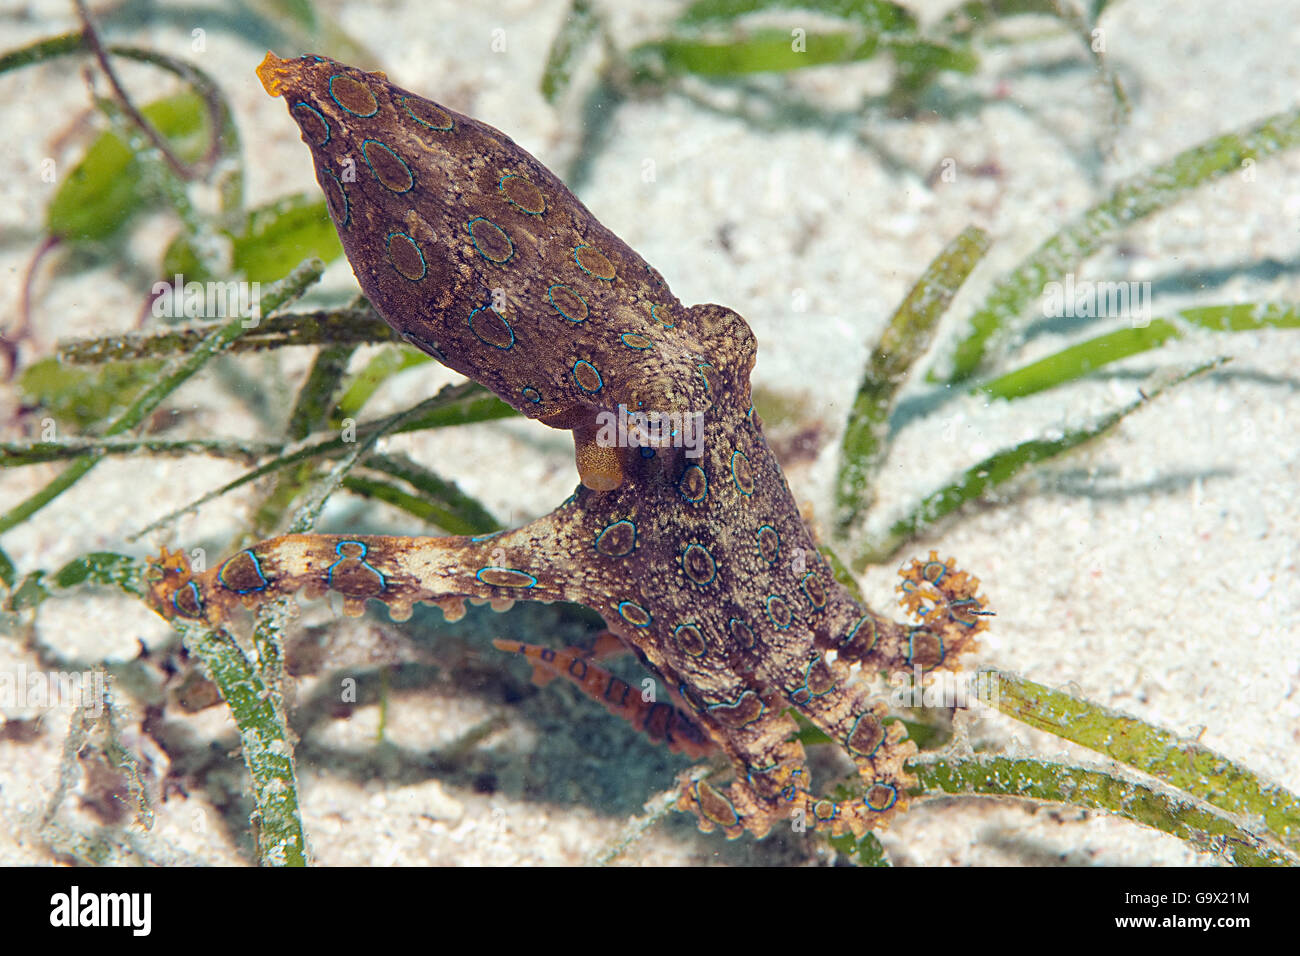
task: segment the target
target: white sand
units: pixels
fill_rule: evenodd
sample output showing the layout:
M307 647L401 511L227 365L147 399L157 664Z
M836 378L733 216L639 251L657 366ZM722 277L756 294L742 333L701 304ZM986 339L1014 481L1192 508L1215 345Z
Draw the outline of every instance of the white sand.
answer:
M967 105L952 119L845 119L835 128L784 126L773 132L666 95L623 104L579 194L596 215L661 270L683 302L723 302L747 317L761 344L755 384L805 404L799 423L820 431L820 456L790 469L791 486L826 520L840 429L870 342L931 256L970 222L990 230L997 242L942 330L950 340L986 285L1120 179L1207 138L1297 104L1300 2L1255 3L1226 17L1221 4L1119 3L1103 19L1108 55L1135 103L1111 156L1099 165L1110 101L1075 39L1057 35L987 50L978 75L946 81L948 96ZM1300 665L1296 545L1300 334L1265 332L1195 338L1085 383L1012 405L956 395L928 403L930 387L915 381L879 487L880 523L995 449L1089 419L1134 398L1141 374L1163 365L1232 355L1226 370L1181 388L1125 422L1109 439L1056 465L1001 504L960 515L907 550L938 549L981 577L998 615L978 662L1063 687L1200 741L1293 790L1300 788ZM432 687L393 693L387 739L411 755L440 750L486 720L499 723L456 773L352 771L340 752L373 753L377 708L317 725L299 762L305 818L319 863L551 863L583 860L613 837L640 802L673 782L670 764L625 736L600 709L555 686L511 703L499 691L524 673L485 642L495 632L538 641L549 617L526 611L452 631L431 614L417 650L382 615L344 626L353 661L420 659L445 668ZM401 0L374 7L321 3L379 56L393 81L495 124L564 176L580 143L580 96L551 109L536 92L542 61L566 4L560 0L479 4ZM1111 248L1085 265L1080 279L1156 281L1158 314L1197 303L1299 300L1300 150L1208 187L1124 236L1125 258ZM1203 864L1214 860L1130 823L1064 809L1032 809L1013 802L939 801L910 812L884 839L896 862L915 864ZM25 573L98 548L147 554L126 535L242 471L229 463L140 459L108 462L1 543ZM52 187L39 180L40 159L54 155L65 170L84 142L85 88L65 62L0 78L5 125L0 298L12 313ZM563 435L520 421L389 442L431 464L514 523L544 512L567 495L576 479ZM196 60L221 80L240 116L251 203L314 187L309 158L280 103L264 97L251 72L263 49L209 27L206 53L189 52L194 22L154 26L128 39ZM60 338L129 328L172 226L162 217L132 237L136 269L106 268L39 281L33 356ZM89 595L47 603L37 616L35 638L68 655L121 660L168 639L167 625L128 599ZM48 861L37 823L62 746L67 713L53 712L34 742L0 741L0 863ZM220 863L240 859L212 799L243 786L228 763L186 795L170 791L150 839L153 852ZM633 847L624 863L789 862L820 858L798 837L728 844L674 815ZM807 71L777 88L846 116L888 80L879 64ZM253 436L259 423L205 377L180 392L175 404L194 413L175 433ZM180 523L169 541L225 548L257 496L235 495ZM1001 717L974 726L976 745L1054 759L1095 758ZM39 2L28 19L0 18L0 48L71 27L64 3ZM335 502L324 527L422 532L396 512ZM1034 336L1003 367L1008 368L1119 324L1080 320ZM452 376L426 366L403 375L376 399L375 413L419 399ZM59 469L43 466L0 474L5 508L42 487ZM632 43L667 17L631 3L612 17L619 42ZM893 565L872 570L862 580L875 607L892 603ZM198 738L233 738L218 708L186 721ZM166 758L138 733L139 710L129 709L126 736L163 768ZM928 187L924 177L947 156L957 160L957 181ZM38 662L8 638L0 641L0 667ZM124 68L131 87L147 97L154 73ZM344 264L329 272L334 289L353 282ZM294 350L284 374L305 369L306 350ZM506 30L506 53L490 52L494 28ZM495 775L495 793L477 792L483 773ZM1 410L12 423L15 394L5 391ZM307 618L328 621L323 603Z

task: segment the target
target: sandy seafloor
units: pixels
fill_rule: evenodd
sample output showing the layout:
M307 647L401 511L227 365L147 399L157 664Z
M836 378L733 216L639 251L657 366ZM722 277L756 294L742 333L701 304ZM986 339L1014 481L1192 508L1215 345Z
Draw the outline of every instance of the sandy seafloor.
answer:
M841 427L870 343L931 256L968 223L989 229L996 243L941 330L949 342L988 283L1118 181L1198 142L1298 104L1300 3L1118 3L1102 18L1109 61L1129 90L1134 111L1107 151L1109 98L1078 41L1043 22L1022 22L1016 44L985 47L979 73L942 82L944 112L902 121L856 108L889 80L881 64L819 69L760 85L818 106L827 122L751 124L726 108L744 98L698 85L720 110L671 94L623 102L575 189L598 217L661 270L684 303L719 301L744 314L759 339L755 385L795 412L771 429L796 494L825 525ZM1191 338L1157 354L1134 357L1082 383L1010 405L910 384L878 491L877 525L997 448L1088 420L1133 398L1144 375L1161 366L1231 355L1225 369L1180 388L1124 422L1111 437L1050 467L994 505L965 511L861 579L874 607L891 606L897 563L935 547L981 577L998 615L976 661L1070 690L1200 741L1289 788L1300 789L1300 681L1296 530L1300 520L1300 334L1277 331ZM525 667L491 649L496 634L543 642L584 637L551 609L479 610L452 627L432 608L397 626L380 610L334 624L326 601L305 608L309 643L331 635L319 673L407 661L411 687L394 678L382 746L377 705L338 720L320 706L303 726L297 766L311 849L319 864L548 864L580 862L603 847L685 763L654 748L568 687L530 688ZM335 3L319 4L377 56L393 81L496 125L567 179L579 152L594 61L583 63L577 90L553 108L537 93L542 61L568 3L554 0L470 4L448 0ZM1300 300L1300 149L1201 189L1086 263L1080 279L1152 281L1157 315L1198 303ZM130 533L243 471L231 462L134 458L108 462L1 542L24 573L97 549L148 555L162 542L224 551L259 497L234 493L155 538L129 543ZM1217 862L1177 840L1107 816L1008 801L952 800L919 805L882 837L895 863L909 865L1205 865ZM39 179L39 161L51 155L66 169L87 140L89 98L77 71L66 62L1 77L0 301L10 322L52 187ZM223 82L242 127L250 203L315 188L309 158L281 104L266 97L252 74L268 40L234 35L223 17L161 3L157 22L111 36L194 59ZM520 420L387 441L442 472L513 524L546 512L577 482L565 435ZM219 707L189 718L173 708L174 734L188 734L196 770L168 787L151 832L124 835L154 861L246 863L252 859L232 724ZM161 215L134 228L128 250L135 263L42 270L26 361L49 353L56 339L129 329L175 223ZM66 731L67 711L52 711L29 733L0 735L0 863L51 862L50 843L103 824L70 797L49 830L40 827ZM103 592L47 601L35 619L34 639L71 661L123 660L172 640L168 626L135 601ZM795 834L729 842L672 813L618 859L626 865L828 862L824 844ZM185 419L167 435L263 436L266 427L207 374L175 396ZM970 727L976 748L1091 763L1099 757L1000 717ZM0 48L72 28L67 4L44 1L0 9ZM1004 369L1124 323L1078 319L1035 323ZM399 512L338 498L320 529L429 533ZM602 3L623 47L654 33L678 5ZM456 376L425 365L405 373L374 399L374 415L416 401ZM242 361L283 409L310 358L296 348L276 368L257 358ZM164 774L168 758L140 730L140 707L119 690L124 740ZM59 468L40 466L0 474L0 501L7 508L43 486ZM8 438L39 425L5 388L2 407ZM354 280L344 262L331 268L321 297L346 295ZM38 666L35 656L3 638L0 667ZM157 74L123 67L133 91L152 96ZM298 701L316 700L322 676L290 681ZM956 159L956 181L926 183L945 157ZM205 52L189 52L193 28L207 29ZM505 29L506 52L492 52L493 29Z

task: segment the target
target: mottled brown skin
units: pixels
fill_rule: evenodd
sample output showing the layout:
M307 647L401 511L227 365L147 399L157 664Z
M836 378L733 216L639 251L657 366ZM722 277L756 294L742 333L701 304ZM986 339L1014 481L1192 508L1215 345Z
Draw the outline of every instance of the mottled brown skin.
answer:
M284 96L311 150L338 230L361 287L390 325L419 347L489 388L530 417L573 431L582 487L559 508L525 527L483 538L290 535L266 541L195 577L179 556L164 554L153 601L162 613L223 624L235 609L305 588L310 596L339 590L352 614L374 597L403 618L416 600L435 602L455 618L465 597L579 602L593 608L660 681L682 710L674 716L610 700L614 690L568 656L571 678L684 753L725 753L736 777L724 792L704 783L684 786L678 807L696 813L701 829L762 835L781 822L861 835L903 809L910 778L902 764L915 748L850 676L849 663L880 671L954 668L986 624L977 581L934 557L904 569L903 602L923 623L909 627L880 616L853 600L822 561L749 401L755 342L743 318L718 305L683 307L652 268L599 223L559 180L499 131L392 86L385 78L313 56L284 62L269 54L258 73L270 93ZM702 455L694 459L682 447L605 447L596 441L598 413L628 410L703 413ZM862 798L838 802L815 797L789 708L796 708L849 752L865 781Z

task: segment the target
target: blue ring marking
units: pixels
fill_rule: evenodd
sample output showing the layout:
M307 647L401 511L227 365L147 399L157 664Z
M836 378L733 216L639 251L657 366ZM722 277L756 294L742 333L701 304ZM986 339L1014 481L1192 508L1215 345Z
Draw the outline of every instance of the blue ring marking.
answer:
M928 561L921 567L921 574L922 578L932 584L938 584L946 574L947 570L947 566L943 562L935 561ZM927 573L931 567L936 565L940 568L938 576L932 579L928 577Z
M881 726L882 732L880 738L870 752L864 754L859 751L853 751L853 753L868 759L874 756L886 740L888 735L882 722ZM874 713L868 712L860 715L855 721L853 726L845 738L845 745L854 738L857 729L862 719L869 717L879 720Z
M816 578L820 584L820 579L817 577L816 572L810 571L801 580L800 585L811 605L815 610L819 610L825 607L826 603L826 597L823 593L822 603L817 603L808 589L807 583L809 578Z
M640 454L643 459L650 459L656 457L656 449L648 446L642 446L640 449Z
M815 801L813 805L813 812L814 818L820 822L828 822L832 821L838 817L840 812L838 804L834 801L824 797ZM824 804L829 804L831 809L830 816L823 816L818 809Z
M399 231L387 233L386 240L386 246L390 263L407 281L421 281L427 274L427 263L418 242L409 234ZM410 241L420 258L422 270L421 275L414 279L398 269L392 257L391 250L391 241L394 236L401 236Z
M794 618L793 610L787 602L777 594L770 594L765 601L765 609L770 621L779 630L785 630L789 628L793 622ZM789 618L784 625L778 623L772 611L772 601L780 601L790 614Z
M368 553L368 547L364 542L352 540L346 540L336 543L335 549L338 560L331 564L327 570L327 582L330 588L333 589L333 575L335 568L345 560L355 559L379 578L381 591L386 589L387 585L385 576L364 559ZM344 555L342 550L344 546L349 544L358 546L362 549L360 555Z
M746 782L752 787L754 784L754 776L767 774L779 768L776 762L764 767L756 767L746 764ZM782 789L782 797L787 790ZM800 773L797 769L794 773Z
M919 594L924 598L933 601L933 599L925 592L921 590L921 585L909 578L905 578L902 582L900 586L904 594ZM920 618L924 618L934 611L937 605L932 602L929 606L918 604L914 614Z
M376 104L374 109L368 113L357 113L346 106L335 96L333 87L335 80L344 76L344 74L333 74L328 81L329 91L329 95L338 106L349 114L364 118L370 117L376 115L379 110L378 98L363 84L359 81L353 80L369 92ZM350 76L345 78L352 79Z
M635 550L638 545L637 539L638 531L636 523L630 519L619 519L604 527L595 537L593 546L596 551L607 556L618 557L623 557ZM618 554L601 551L601 542L605 535L620 525L627 525L632 528L633 536L632 548Z
M599 370L590 362L585 360L578 360L574 365L572 371L575 382L582 391L591 394L598 392L603 388L603 378L600 374ZM598 383L596 387L592 389L587 389L577 377L577 370L579 366L585 366L590 369L597 377Z
M402 106L411 118L426 128L439 131L448 131L454 128L455 122L453 118L448 115L449 125L445 126L435 126L415 115L407 103L409 96L403 96L400 102ZM447 111L441 110L445 113Z
M508 350L512 348L516 341L513 329L507 320L500 313L488 306L481 306L471 311L467 321L472 333L483 343L499 350ZM484 310L492 311L500 319L510 335L510 341L508 345L502 346L483 338L474 327L473 320L475 315Z
M705 708L710 712L721 708L736 708L747 695L753 694L759 701L760 705L760 709L756 715L738 726L743 727L760 719L766 711L766 703L756 693L751 690L745 690L734 701L728 702L721 702L709 705Z
M742 640L736 633L735 625L739 624L749 636L750 642L748 645L741 644L742 648L747 649L754 646L756 641L752 628L743 619L736 617L731 617L728 622L727 631L739 644Z
M730 799L725 794L713 789L714 794L726 804L733 816L733 820L729 822L714 819L705 812L699 792L702 781L696 781L692 785L694 799L700 810L701 816L720 826L731 827L739 824L740 817ZM708 785L705 781L704 785Z
M471 537L469 541L476 543L492 539L504 533L503 529L493 532Z
M562 316L567 320L576 324L584 322L589 314L589 307L584 297L566 285L557 283L548 287L547 292L547 296L553 308ZM565 289L582 301L584 306L587 310L587 314L580 318L575 318L569 315L555 303L553 296L553 291L556 287Z
M954 609L974 606L975 610L966 612L976 616L995 616L993 612L983 610L977 598L969 598L949 603L948 608L950 619L963 626L970 627L975 627L978 622L974 620L967 621L953 615Z
M707 548L697 543L691 543L682 551L681 560L683 572L690 581L698 586L706 586L714 581L717 576L717 563ZM711 573L706 581L697 581L686 569L686 556L693 549L698 549L703 552L709 562Z
M882 807L878 807L871 804L864 798L864 804L869 809L875 812L885 812L894 806L897 801L898 795L897 788L890 784L886 784L881 782L877 782L872 785L873 788L877 786L883 787L889 790L891 794L889 801Z
M305 101L299 101L293 105L292 109L295 110L300 107L304 107L321 121L325 128L325 139L315 144L318 146L325 146L330 140L332 134L330 124L324 115L318 110Z
M636 627L648 627L653 618L649 611L634 602L625 600L619 603L617 607L618 612L622 618L630 624ZM625 611L626 607L634 608L644 614L646 619L643 623L639 623L630 619Z
M696 366L697 373L701 376L705 386L706 394L710 392L711 388L708 379L703 370L707 368L712 370L715 367L708 363L701 363Z
M682 681L677 689L678 695L685 701L698 709L704 709L704 705L699 699L698 695Z
M218 571L218 581L229 590L237 594L257 593L263 590L270 584L261 568L257 556L252 549L247 549L225 561ZM254 564L254 568L262 582L259 586L240 590L232 587L224 581L224 572L227 565L241 554L247 554Z
M182 616L188 618L202 617L204 607L201 595L195 582L191 580L187 582L185 586L173 593L171 600L172 605L176 612ZM178 596L187 589L192 594L197 613L193 615L181 608L177 602Z
M813 665L822 659L818 656L814 656L809 661L805 668L803 684L787 693L787 697L798 706L806 706L810 701L829 693L838 685L834 682L822 692L813 693L808 685ZM806 692L807 696L804 700L796 700L795 695Z
M683 473L682 477L678 482L678 490L683 499L693 504L703 501L708 496L708 479L707 474L699 465L690 465ZM686 475L690 473L692 469L699 471L704 483L704 488L698 498L692 498L687 495L683 487L685 481Z
M796 795L800 792L809 793L809 791L798 786L798 782L792 778L803 775L805 769L801 768L794 769L791 775L792 781L780 790L780 796L788 802L793 802ZM768 768L764 768L763 772L767 772Z
M640 333L630 332L626 332L620 335L620 340L624 346L630 349L640 351L648 350L653 348L653 342L643 345L636 345L632 344L627 341L628 337L634 335L649 339Z
M872 639L866 650L873 649L878 639L878 633L874 619L864 614L844 638L839 641L839 646L844 647L852 642L863 624L870 622L872 627Z
M479 583L489 587L530 589L536 586L538 582L534 575L517 569L498 566L484 566L477 571L475 576ZM530 579L530 583L521 585L511 584L496 584L483 580L482 575L489 571L501 571L513 574L518 574Z
M381 141L373 139L364 139L361 146L363 157L375 178L382 186L397 195L401 195L411 191L415 184L415 177L406 161L391 148ZM387 151L392 157L398 161L405 170L410 180L410 184L404 189L394 189L386 184L378 175L368 155L366 147L371 144L376 145Z
M540 392L535 388L531 386L526 386L521 389L522 396L532 403L537 404L541 402L542 398Z
M478 216L470 219L466 222L467 231L471 237L476 249L484 259L495 264L503 264L511 260L515 252L513 241L506 231L486 217ZM478 239L473 230L473 223L483 221L499 231L508 243L510 251L503 259L495 259L487 255L479 245Z
M516 174L505 174L498 180L498 189L509 203L515 206L527 215L541 215L546 209L546 203L545 194L541 192L540 188L523 177ZM504 184L507 179L518 179L531 185L542 195L543 209L535 211L530 210L513 200L504 190Z
M909 665L912 664L915 650L914 643L916 634L922 628L913 628L909 631L908 642L908 651L906 660ZM942 664L946 657L946 648L944 644L942 636L936 633L928 632L932 634L939 643L939 658L934 664L928 665L931 668L937 668Z
M601 281L612 282L616 276L605 277L593 273L582 265L578 255L579 249L589 248L601 255L609 261L607 256L606 256L589 243L584 243L578 245L573 248L573 257L575 262L582 271L588 275ZM613 268L613 263L611 262L611 268Z
M754 489L751 482L751 487L747 492L741 484L736 472L736 460L737 456L744 459L745 463L749 464L747 456L738 450L733 452L731 460L731 471L735 485L740 492L747 497L752 496ZM751 480L752 478L752 468L751 470Z
M678 635L683 629L688 628L694 630L702 645L703 645L698 653L692 653L682 646L683 652L693 659L697 659L706 655L708 650L707 645L699 628L695 623L685 623L677 626L673 631L674 639L677 640ZM681 646L679 639L678 641L679 646Z
M339 190L339 194L343 200L344 207L342 221L339 228L347 227L350 223L350 200L341 180L332 170L326 169L323 171L331 177L338 186Z
M775 563L778 559L780 555L781 540L779 531L770 525L761 525L756 534L756 545L759 555L770 565ZM775 552L772 558L768 559L763 553L760 541L761 534L765 529L771 531L776 537L777 542Z
M675 323L668 323L656 315L656 311L660 306L657 304L652 304L651 309L651 316L652 320L657 321L666 329L670 329L675 328Z

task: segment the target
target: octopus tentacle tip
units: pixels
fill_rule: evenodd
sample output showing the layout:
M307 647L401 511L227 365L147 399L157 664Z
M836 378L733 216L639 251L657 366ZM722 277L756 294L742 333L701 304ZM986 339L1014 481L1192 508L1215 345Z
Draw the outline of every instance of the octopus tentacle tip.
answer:
M292 74L288 61L280 58L269 50L265 57L256 69L256 73L267 94L273 97L283 95L283 81Z

